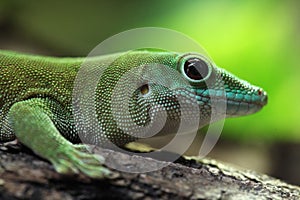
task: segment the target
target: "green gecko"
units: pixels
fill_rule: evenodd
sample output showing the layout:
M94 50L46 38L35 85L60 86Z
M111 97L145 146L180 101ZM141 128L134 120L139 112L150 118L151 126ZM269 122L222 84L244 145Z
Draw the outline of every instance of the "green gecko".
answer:
M0 142L6 142L16 139L31 149L40 156L50 161L58 172L63 174L82 173L91 177L102 177L109 174L110 170L103 166L104 159L99 155L90 154L81 143L76 127L72 97L76 76L86 58L60 58L22 54L10 51L0 50ZM93 142L105 145L107 138L119 147L138 139L123 132L117 125L111 110L111 99L118 80L126 72L138 66L145 66L135 72L137 76L143 77L144 82L131 96L129 108L133 121L140 126L147 126L150 120L149 109L152 105L160 105L166 109L170 120L176 121L180 116L178 103L170 88L165 87L155 83L147 82L147 77L142 75L148 64L155 63L161 64L175 70L189 85L179 87L175 84L178 79L170 80L174 91L181 90L180 94L187 99L193 99L199 107L200 115L199 128L210 123L211 105L209 94L222 101L227 105L226 116L231 117L247 115L259 111L267 102L267 94L260 88L240 79L223 69L216 66L203 56L192 53L180 53L142 49L129 52L120 56L115 60L117 54L113 54L90 58L93 67L100 68L107 67L98 81L95 100L97 119L102 128L101 134L94 130ZM158 69L153 72L157 77L170 78ZM223 83L225 93L219 91ZM125 89L127 85L120 85ZM171 128L166 132L172 132Z

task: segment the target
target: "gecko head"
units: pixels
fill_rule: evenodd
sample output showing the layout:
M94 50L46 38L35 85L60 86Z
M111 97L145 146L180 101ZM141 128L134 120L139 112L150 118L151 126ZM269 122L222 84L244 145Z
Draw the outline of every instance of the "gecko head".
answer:
M103 90L108 92L113 91L111 95L104 94L99 96L99 102L104 102L109 96L108 102L112 102L113 108L114 118L120 121L119 125L124 130L140 132L140 127L150 127L149 130L155 128L159 129L163 134L176 132L180 123L184 122L188 128L193 127L192 131L210 123L228 117L247 115L259 111L267 102L267 95L263 90L240 79L223 69L219 68L209 59L203 55L191 53L183 54L161 51L143 51L139 50L127 54L118 58L106 71L108 74L101 79ZM116 75L120 77L116 82ZM112 72L115 76L111 76Z
M169 80L168 87L165 87L159 84L145 84L139 88L140 94L144 94L140 98L145 98L155 104L162 104L168 111L171 115L170 119L177 120L183 115L188 118L199 117L199 126L203 126L212 122L228 117L234 117L243 116L255 113L262 109L267 103L268 99L267 94L264 90L241 79L227 71L216 66L212 60L200 54L190 53L185 54L179 54L174 58L174 62L167 65L178 72L180 77L172 73L157 69L158 79L163 77L164 81ZM193 104L197 104L198 108L197 110ZM194 113L199 111L199 115ZM181 98L179 103L179 98Z

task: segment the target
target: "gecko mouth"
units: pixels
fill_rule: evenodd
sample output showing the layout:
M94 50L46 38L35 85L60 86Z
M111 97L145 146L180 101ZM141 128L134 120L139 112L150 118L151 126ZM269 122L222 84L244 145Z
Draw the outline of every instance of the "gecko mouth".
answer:
M262 109L266 105L268 101L268 97L266 92L259 88L256 88L251 90L251 95L239 95L231 93L227 93L223 90L218 91L216 90L200 90L202 91L196 90L189 91L183 90L178 90L176 94L179 96L183 93L187 94L188 98L193 99L195 98L197 103L200 107L200 109L204 109L211 110L212 113L226 117L232 117L243 116L255 113Z
M260 96L256 101L243 100L227 99L227 103L226 104L227 106L226 111L226 115L229 117L241 116L246 115L252 114L259 111L260 110L267 104L268 99L266 94L264 91L264 95Z
M267 104L268 100L268 98L267 93L260 89L258 89L256 93L251 96L241 96L239 99L238 96L234 95L235 98L232 98L232 95L225 94L217 96L218 95L201 95L197 94L196 99L197 97L198 104L201 105L205 102L204 104L208 104L212 107L221 106L225 106L214 111L222 113L226 112L226 116L229 117L242 116L252 114L260 110Z

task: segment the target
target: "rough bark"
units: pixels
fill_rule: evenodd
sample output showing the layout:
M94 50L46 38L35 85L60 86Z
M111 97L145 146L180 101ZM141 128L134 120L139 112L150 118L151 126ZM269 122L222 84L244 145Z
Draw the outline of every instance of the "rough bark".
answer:
M60 199L112 199L240 199L300 199L300 187L289 185L279 180L250 171L236 169L212 160L197 160L180 157L177 161L172 163L160 170L139 174L114 171L114 176L108 179L98 180L88 178L82 175L76 176L66 176L56 173L50 163L36 156L28 150L2 147L0 150L0 199L47 199L51 200ZM146 165L159 165L161 161L149 158L139 157L132 158L132 156L110 150L97 148L96 151L99 152L107 158L116 158L120 165L126 165L130 167L142 164Z

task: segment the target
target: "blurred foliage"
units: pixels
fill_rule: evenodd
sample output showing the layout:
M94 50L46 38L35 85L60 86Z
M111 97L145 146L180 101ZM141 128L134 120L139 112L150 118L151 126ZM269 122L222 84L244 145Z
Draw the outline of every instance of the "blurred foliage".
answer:
M238 76L262 87L269 93L269 104L260 112L254 115L235 119L226 120L223 137L241 140L267 140L272 141L277 140L300 141L300 128L298 115L300 111L299 65L298 59L300 51L299 33L300 29L299 23L300 15L298 11L300 4L298 0L282 1L276 0L254 1L236 1L232 0L222 1L198 1L194 0L184 1L175 0L171 1L160 1L156 0L148 1L65 1L19 1L15 0L7 1L1 0L0 5L0 25L10 22L16 35L31 42L52 50L57 55L85 55L99 43L110 36L122 31L138 27L152 26L169 28L183 33L198 41L201 45L205 47L217 65L226 69Z

